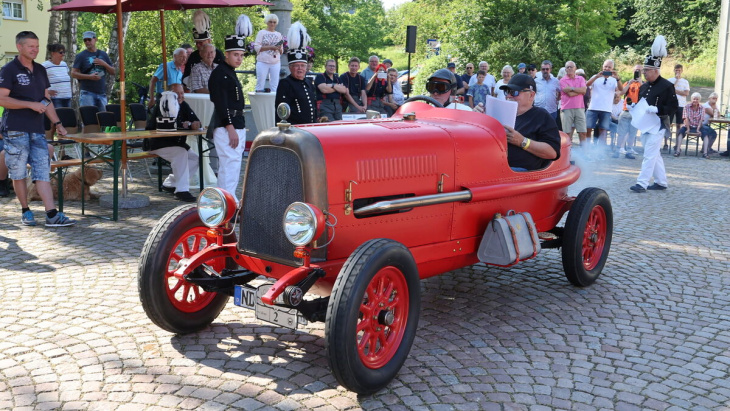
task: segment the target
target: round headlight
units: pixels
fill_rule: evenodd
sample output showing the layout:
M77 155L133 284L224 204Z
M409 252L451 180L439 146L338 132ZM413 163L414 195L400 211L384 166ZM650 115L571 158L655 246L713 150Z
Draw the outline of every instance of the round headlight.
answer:
M283 221L283 226L286 237L294 246L303 246L310 243L321 235L324 228L324 214L318 209L312 205L300 202L294 202L285 210Z
M209 227L217 227L223 225L231 219L235 210L235 199L227 192L218 188L205 188L198 197L197 204L198 215L203 223Z

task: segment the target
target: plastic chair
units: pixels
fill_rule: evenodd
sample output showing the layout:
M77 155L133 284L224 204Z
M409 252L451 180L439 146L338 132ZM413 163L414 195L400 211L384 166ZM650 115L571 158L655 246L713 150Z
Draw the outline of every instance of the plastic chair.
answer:
M103 132L107 127L116 127L117 125L116 117L114 113L109 111L105 111L101 112L97 112L96 114L98 125Z
M128 129L133 130L144 130L146 126L147 120L147 111L144 105L139 103L131 103L129 106L131 118Z
M116 122L116 126L120 127L121 128L123 123L122 120L121 109L121 105L119 104L107 104L106 107L106 111L114 113Z
M100 131L98 120L96 114L100 110L95 106L80 106L79 109L80 118L83 125L83 133L94 133Z

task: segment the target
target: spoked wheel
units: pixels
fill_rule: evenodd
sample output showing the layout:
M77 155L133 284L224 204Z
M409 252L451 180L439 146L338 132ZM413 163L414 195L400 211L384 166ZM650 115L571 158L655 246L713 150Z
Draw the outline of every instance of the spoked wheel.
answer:
M409 250L400 243L386 239L375 239L364 243L351 254L337 277L328 306L325 328L325 341L330 368L340 384L352 391L362 394L373 393L384 387L396 376L406 359L414 339L420 312L420 286L416 264Z
M612 208L609 197L603 190L596 188L585 188L577 197L572 205L567 217L564 232L562 256L563 266L567 279L574 285L583 287L591 285L601 273L606 261L612 240L613 222Z
M212 243L213 239L207 238L207 227L200 221L195 206L190 204L178 207L166 213L149 235L142 251L138 276L138 286L141 302L148 317L158 326L168 331L181 334L199 331L214 321L227 303L228 296L224 294L208 292L200 287L185 280L176 278L173 273L182 260L189 258ZM205 262L218 273L229 265L236 265L230 259L218 258ZM226 238L226 242L235 241L235 236Z

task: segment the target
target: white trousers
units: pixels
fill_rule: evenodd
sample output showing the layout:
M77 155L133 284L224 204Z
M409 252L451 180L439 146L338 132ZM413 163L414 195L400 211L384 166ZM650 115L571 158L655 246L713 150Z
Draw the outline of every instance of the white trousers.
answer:
M171 146L150 151L171 163L172 173L168 178L172 177L172 181L170 181L170 185L176 187L175 192L184 192L189 191L189 181L190 175L195 175L198 171L198 154L179 146Z
M665 130L661 130L655 134L642 133L641 138L644 149L643 159L640 173L637 179L638 184L645 188L649 186L649 183L652 176L654 177L654 182L660 185L668 187L664 163L660 152Z
M217 186L231 193L238 202L238 198L236 192L238 186L241 170L242 159L246 144L246 133L245 129L236 130L240 142L236 148L231 147L229 141L228 132L225 127L214 128L213 139L219 159Z
M271 92L275 93L278 87L280 71L281 67L281 63L270 64L266 63L258 62L256 64L256 74L257 82L255 90L265 90L265 82L268 75L269 81Z

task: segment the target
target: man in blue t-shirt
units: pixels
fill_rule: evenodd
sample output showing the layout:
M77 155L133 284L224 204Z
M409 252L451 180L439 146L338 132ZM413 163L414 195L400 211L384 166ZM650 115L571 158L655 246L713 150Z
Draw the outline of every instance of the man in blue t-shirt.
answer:
M186 50L182 48L178 48L173 53L173 61L167 62L167 86L169 87L175 84L182 84L182 80L185 66L187 59L187 54ZM156 99L160 96L163 91L163 65L160 64L150 80L149 91L150 99L148 105L150 108L154 107Z
M96 35L93 31L87 31L83 33L83 41L87 49L76 55L71 73L71 76L79 81L80 95L79 105L84 106L94 106L98 107L100 111L106 111L107 98L106 93L106 83L107 75L114 76L116 71L107 53L96 48L96 44L97 40Z
M36 221L28 203L26 180L28 164L31 168L31 176L42 199L46 211L45 226L50 227L70 226L77 223L55 209L50 180L50 162L44 127L44 114L51 122L60 136L66 135L66 131L59 119L47 92L50 85L45 68L34 61L39 51L39 43L37 35L30 31L21 31L16 37L17 56L0 69L0 106L5 107L0 128L4 148L8 154L4 157L22 212L21 224L28 226L36 226Z

